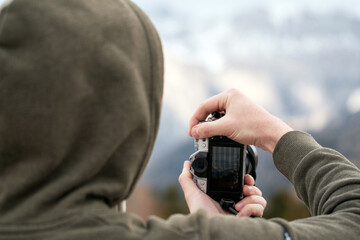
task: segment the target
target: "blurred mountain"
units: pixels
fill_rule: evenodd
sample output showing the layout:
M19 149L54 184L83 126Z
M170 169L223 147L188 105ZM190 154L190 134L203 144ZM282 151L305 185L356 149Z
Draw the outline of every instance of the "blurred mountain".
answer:
M201 101L214 94L232 87L238 88L259 104L297 128L309 130L320 130L339 113L357 111L360 107L360 100L349 105L349 97L360 89L360 8L350 7L354 1L333 1L325 6L318 1L292 1L291 6L281 1L272 1L271 4L264 1L199 1L186 4L182 2L158 0L150 3L143 0L135 0L154 22L163 41L165 57L165 82L164 109L175 114L181 114L178 127L171 132L183 131L192 112Z
M340 116L337 118L330 122L329 126L324 130L319 132L312 133L313 136L322 146L331 148L337 150L354 163L360 168L360 112L358 112L350 115Z

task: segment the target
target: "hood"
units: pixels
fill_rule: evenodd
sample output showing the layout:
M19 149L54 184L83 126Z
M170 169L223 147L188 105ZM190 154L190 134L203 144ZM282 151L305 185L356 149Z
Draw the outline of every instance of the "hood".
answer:
M122 0L52 0L13 0L1 8L0 17L0 222L10 222L43 221L69 212L100 208L110 208L128 197L142 173L151 154L158 128L163 84L163 59L160 41L155 29L144 13L130 1Z

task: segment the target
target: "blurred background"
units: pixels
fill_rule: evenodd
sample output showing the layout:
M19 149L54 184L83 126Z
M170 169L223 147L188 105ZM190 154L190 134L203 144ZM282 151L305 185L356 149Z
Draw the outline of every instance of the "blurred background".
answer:
M356 0L309 0L295 1L269 0L259 1L217 0L212 1L202 0L193 1L189 0L176 1L158 0L134 0L151 18L159 33L163 43L165 59L165 82L164 97L160 130L152 157L143 177L128 203L128 210L140 214L145 220L151 214L166 218L173 213L188 213L177 179L182 169L183 162L194 152L193 141L188 135L188 120L198 105L207 98L232 87L239 89L256 102L283 119L294 128L310 132L320 144L338 150L358 166L360 165L360 3ZM262 191L268 203L265 213L265 218L282 217L290 220L308 216L307 208L298 200L289 181L278 172L273 164L271 155L259 150L260 154L257 185Z

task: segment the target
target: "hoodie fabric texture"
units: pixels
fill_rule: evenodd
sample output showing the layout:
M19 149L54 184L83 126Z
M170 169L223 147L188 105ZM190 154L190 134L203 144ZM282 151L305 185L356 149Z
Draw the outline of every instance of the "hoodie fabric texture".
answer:
M238 218L231 216L217 216L208 220L205 211L187 215L174 215L166 221L153 216L146 223L131 213L118 213L112 208L130 195L148 160L154 143L159 122L163 81L163 59L160 41L151 21L129 0L13 0L0 10L0 239L50 239L55 240L80 239L252 239L286 239L287 233L294 239L357 239L360 234L360 171L343 156L334 150L323 148L308 134L294 131L283 136L276 147L273 157L276 166L293 184L298 195L305 203L315 217L288 222L282 219Z
M135 5L128 1L110 0L103 1L93 0L14 0L1 10L0 21L0 202L0 222L44 222L59 215L91 209L112 207L120 201L128 197L144 169L151 153L158 127L161 104L163 79L163 60L160 41L153 26L148 19Z

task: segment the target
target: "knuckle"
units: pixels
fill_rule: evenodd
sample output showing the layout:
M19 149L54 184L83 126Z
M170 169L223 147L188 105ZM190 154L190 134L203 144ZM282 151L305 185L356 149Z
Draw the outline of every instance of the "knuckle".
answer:
M201 136L208 136L209 132L209 128L205 125L202 125L202 126L198 128L198 134Z
M242 93L240 91L235 88L231 88L229 89L225 92L228 99L232 99L230 98L237 96L242 96Z
M248 205L244 206L244 207L241 211L242 214L248 216L249 216L252 211L252 206Z
M247 186L249 187L249 191L251 195L254 195L255 194L255 190L253 186Z
M201 109L206 109L206 101L203 101L199 106L198 108Z
M255 202L253 201L257 198L253 195L251 195L246 198L247 199L247 203L251 202Z
M229 95L233 95L239 92L236 88L231 88L229 89L225 92Z
M225 92L225 99L224 97L226 103L229 99L232 99L230 98L234 95L234 91L232 90L227 90L229 91Z
M261 197L262 195L262 193L260 189L255 186L249 186L251 194L256 195Z

